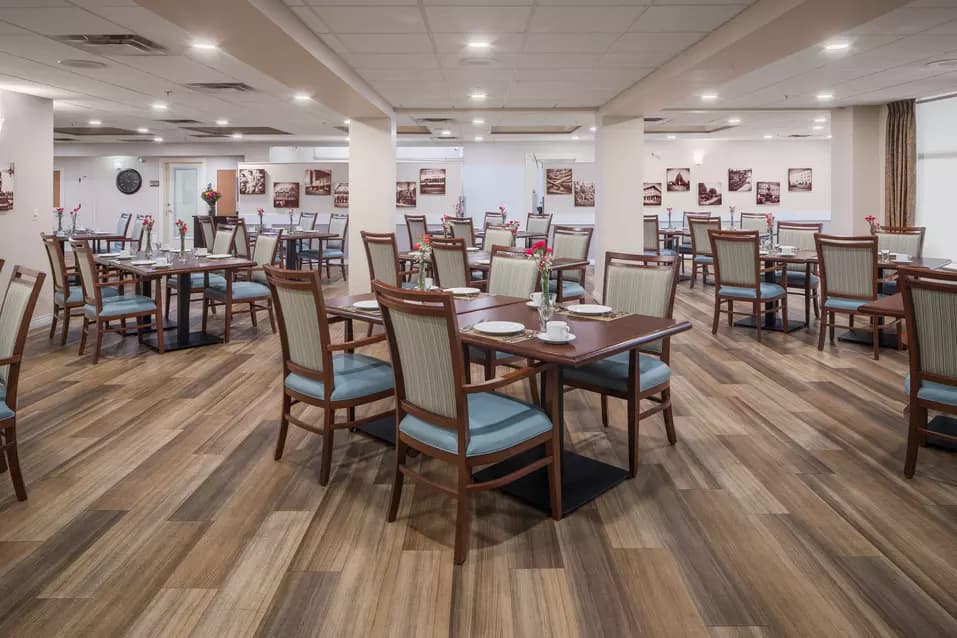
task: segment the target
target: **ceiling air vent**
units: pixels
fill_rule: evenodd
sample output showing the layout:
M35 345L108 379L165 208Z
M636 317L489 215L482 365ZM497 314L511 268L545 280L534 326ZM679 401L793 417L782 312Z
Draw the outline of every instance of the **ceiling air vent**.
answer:
M191 124L189 125L197 124L201 124L201 122L196 120L190 119L165 119L157 121L178 125L182 125Z
M54 39L69 45L100 55L165 55L168 50L147 38L134 34L105 34L99 35L75 34L71 35L56 36Z
M404 126L397 126L396 131L398 135L426 135L432 133L428 127L420 126L410 126L406 125Z
M87 136L108 136L135 135L137 131L122 128L101 126L95 127L58 127L54 129L55 133L62 135Z
M805 138L812 137L812 135L806 134L790 134L786 137L793 138Z
M56 142L67 142L78 141L72 138L55 137L54 140Z
M581 127L577 123L570 125L534 125L508 126L492 125L490 133L498 135L538 135L561 134L568 134L576 131Z
M645 117L644 120L645 123L656 123L664 121L665 118L661 117Z
M194 126L182 127L188 131L208 136L223 136L238 133L245 135L290 135L291 133L270 127L264 126L227 126L223 127L217 126L212 127Z
M107 67L106 63L94 60L80 59L74 59L62 59L57 61L58 64L65 67L79 69L102 69Z
M183 86L193 90L205 93L221 93L225 92L238 93L246 93L255 91L255 89L249 85L242 82L209 82L205 83L188 83Z
M454 122L451 118L441 117L435 117L433 118L428 117L424 118L416 118L415 121L423 125L435 125L435 126L448 124Z

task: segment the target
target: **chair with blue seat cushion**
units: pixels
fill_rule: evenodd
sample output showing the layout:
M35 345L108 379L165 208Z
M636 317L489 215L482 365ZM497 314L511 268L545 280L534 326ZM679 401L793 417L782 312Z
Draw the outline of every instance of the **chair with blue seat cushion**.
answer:
M593 236L594 229L589 227L582 227L559 225L554 228L553 239L553 259L567 258L587 261ZM586 266L573 269L564 269L555 271L555 281L549 283L549 290L556 293L558 303L579 299L583 301L586 295L584 286L586 274Z
M414 283L406 281L418 271L406 271L402 270L395 233L373 233L366 231L360 231L368 262L370 279L378 280L393 286L399 286L406 283Z
M435 285L444 288L467 287L484 287L486 282L471 279L471 274L469 266L465 240L461 238L450 238L432 237L431 242L431 265Z
M426 235L429 235L427 219L426 215L411 215L404 215L409 242L409 248L411 249L417 244L421 243Z
M272 296L268 286L263 268L276 262L283 233L282 229L276 234L261 234L257 236L253 256L256 266L246 271L247 281L236 281L233 270L215 280L211 278L209 284L204 290L204 303L202 327L205 333L208 323L208 311L218 306L224 306L224 341L229 343L231 326L235 304L248 305L248 310L253 327L258 327L257 312L266 311L274 334L276 329L272 305Z
M775 265L763 270L759 256L759 232L755 230L747 231L732 231L710 230L709 236L715 261L715 272L716 288L712 332L716 335L721 312L728 314L728 325L733 326L734 315L746 315L754 318L758 341L761 342L764 317L768 312L780 313L785 333L789 331L787 307L787 279L774 277L778 271ZM735 302L744 303L751 311L745 313L735 312ZM782 284L764 280L764 274L770 275ZM727 303L727 310L722 307L722 303Z
M824 350L825 336L829 332L831 345L835 345L835 329L838 325L836 318L838 314L848 315L848 323L845 328L854 329L854 320L859 311L860 306L878 299L878 285L877 238L873 236L836 236L816 233L815 240L820 272L821 295L824 309L820 322L818 350ZM879 316L866 315L869 320L873 346L873 357L879 359L880 331L900 323L899 319L887 320ZM898 349L903 348L898 332Z
M29 327L46 274L15 265L0 310L0 472L9 468L17 499L21 501L26 500L27 495L19 462L16 432L16 416L20 374ZM0 269L4 263L0 259Z
M104 334L109 331L127 335L126 320L135 321L138 339L142 343L144 328L162 326L161 286L153 286L153 297L121 294L105 298L102 290L112 287L122 290L127 287L134 289L141 283L134 278L117 275L102 275L98 272L90 245L84 241L70 241L73 250L83 289L83 323L78 355L84 355L90 325L96 326L96 338L92 363L98 363ZM164 331L160 328L156 332L158 352L162 354L164 350ZM110 324L119 321L118 326Z
M714 262L711 245L708 234L710 230L721 230L721 217L690 217L688 221L691 239L692 271L689 287L694 287L699 267L702 273L702 285L707 285L709 268Z
M531 236L526 241L527 246L536 241L544 239L547 243L550 235L553 214L544 213L528 213L526 221L526 233Z
M645 215L643 221L643 242L645 255L676 255L675 251L669 248L663 248L661 244L659 224L659 219L657 215Z
M908 341L910 372L905 379L904 387L908 403L905 413L909 415L909 422L904 474L908 478L912 478L916 468L918 449L929 436L957 444L957 437L928 427L928 414L929 410L957 415L957 309L957 272L934 271L932 275L923 269L901 268L897 273L903 301Z
M476 384L467 383L466 366L453 298L449 293L404 290L375 281L373 285L384 319L396 381L396 460L392 498L388 514L390 523L396 519L405 476L457 498L454 562L460 564L466 561L471 497L475 491L497 488L543 466L548 465L552 515L556 520L561 517L560 448L559 432L548 415L535 405L494 392L513 382L534 376L541 368L527 366L496 379ZM441 485L407 466L404 461L410 448L430 457L450 463L456 467L455 487ZM545 448L545 455L503 477L484 482L475 482L474 468L499 462L540 446ZM559 388L552 387L552 406L557 409Z
M306 261L310 263L317 262L320 272L325 265L327 279L331 279L331 265L338 265L343 279L347 281L347 272L345 264L345 240L347 236L349 216L344 213L332 213L328 226L328 232L336 237L328 239L321 239L317 241L319 247L317 250L309 249L300 253L300 262Z
M238 225L226 225L214 226L210 217L208 227L212 229L212 236L207 240L208 254L236 254L237 231ZM198 301L205 303L204 289L208 286L217 286L224 285L226 274L223 270L199 273L190 273L190 303ZM166 302L164 316L168 320L170 312L172 298L177 295L180 279L176 276L166 277ZM208 229L206 222L201 220L201 228L205 233ZM245 225L242 230L245 234ZM212 310L215 314L215 306Z
M599 393L601 400L601 416L603 425L608 427L608 396L628 401L627 422L629 449L629 466L633 477L637 471L638 434L640 421L661 411L669 443L676 443L670 385L670 339L666 338L643 344L634 350L623 352L579 367L564 369L564 383L569 386ZM603 291L602 301L617 311L663 318L672 318L679 271L679 258L675 256L651 256L609 252L605 256ZM651 401L652 406L643 412L639 408L643 400Z
M787 264L782 265L784 272L778 276L779 284L782 277L786 277L789 294L800 295L804 298L805 316L805 323L810 331L810 314L812 305L816 319L820 316L820 306L818 292L820 281L816 273L816 267L810 261L803 265ZM793 246L799 251L815 251L814 235L822 231L823 223L787 222L782 221L777 224L777 244L784 246Z
M280 334L283 359L283 386L282 411L275 457L278 461L282 456L289 423L322 436L319 484L326 485L329 481L335 430L352 428L390 416L392 409L358 418L355 409L389 397L393 394L393 379L387 371L389 363L354 353L355 349L386 340L384 334L338 343L332 342L318 270L286 270L265 264L263 273L271 293ZM293 414L293 408L300 404L319 407L323 412L322 425L310 423ZM337 422L336 414L344 410L347 419ZM259 272L254 270L253 277L259 277Z
M124 239L114 242L111 246L108 242L106 249L108 250L100 252L108 252L115 249L118 250L126 247L126 243L129 239L127 235L130 229L130 224L133 218L132 213L122 213L117 220L115 231L115 234ZM100 245L98 241L96 245Z
M908 255L912 259L922 257L924 240L926 228L922 226L880 226L872 233L878 238L878 251L888 250L892 253L902 253ZM881 293L888 295L894 294L899 290L896 281L897 274L893 270L888 274L885 270L879 283L879 289Z

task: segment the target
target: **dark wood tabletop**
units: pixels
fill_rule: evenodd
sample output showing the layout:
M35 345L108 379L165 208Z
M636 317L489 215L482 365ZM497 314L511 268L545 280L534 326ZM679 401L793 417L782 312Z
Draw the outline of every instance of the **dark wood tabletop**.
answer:
M355 303L360 301L375 300L375 294L370 293L366 294L345 296L325 300L327 314L344 318L355 319L377 324L382 324L381 314L377 312L362 311L354 307ZM516 304L523 304L530 300L511 296L482 294L472 298L456 298L454 302L457 313L461 314Z
M490 254L482 251L468 251L467 256L469 267L474 270L487 270L490 265ZM588 259L560 258L555 258L553 261L552 270L556 272L558 271L585 267L589 265ZM417 261L418 257L413 253L402 253L399 258L404 261Z
M923 268L930 270L935 270L943 267L951 263L951 259L926 257L915 257L909 262L903 263L891 261L884 262L878 261L878 269L896 270L901 267ZM770 262L801 264L815 264L819 263L817 252L813 250L798 250L796 254L787 256L779 254L761 254L760 258L765 261Z
M255 267L257 262L244 258L234 257L220 259L210 259L190 253L183 257L175 253L161 254L169 259L170 265L166 267L155 267L151 265L133 265L132 262L147 259L142 253L129 259L118 259L114 257L106 257L98 256L94 259L98 264L128 272L137 276L146 278L197 272L207 272Z
M870 302L859 307L858 311L863 314L899 318L904 318L904 310L902 294L898 293L877 299L876 301Z

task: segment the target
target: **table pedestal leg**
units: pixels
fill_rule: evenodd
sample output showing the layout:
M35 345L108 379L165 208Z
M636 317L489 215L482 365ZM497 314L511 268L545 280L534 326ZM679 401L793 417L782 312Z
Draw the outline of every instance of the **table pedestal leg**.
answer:
M298 241L295 239L286 239L286 268L290 270L298 269Z
M189 311L191 292L191 273L178 273L177 300L177 322L175 327L166 329L165 342L165 351L172 351L207 345L223 343L223 338L204 332L190 333ZM144 338L144 343L155 349L159 347L155 335ZM175 340L170 338L175 330Z

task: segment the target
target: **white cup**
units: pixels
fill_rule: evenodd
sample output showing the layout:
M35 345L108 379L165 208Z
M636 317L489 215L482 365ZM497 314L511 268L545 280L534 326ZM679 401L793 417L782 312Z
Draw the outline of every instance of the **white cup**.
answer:
M434 283L432 278L428 277L424 278L424 289L427 291L432 289Z
M563 321L549 321L546 326L546 332L549 339L556 340L563 340L568 339L570 332L568 324Z
M534 292L530 294L530 299L533 305L537 307L542 305L542 292Z
M196 255L202 257L207 255L209 250L205 247L196 247L195 250Z
M892 261L909 261L910 257L908 253L891 253L891 257Z
M157 257L155 261L155 265L158 266L164 266L168 265L168 260L164 257Z
M130 252L128 249L124 249L120 251L119 256L124 258L130 256Z
M781 245L780 248L780 253L785 256L792 256L796 254L797 250L797 246Z

